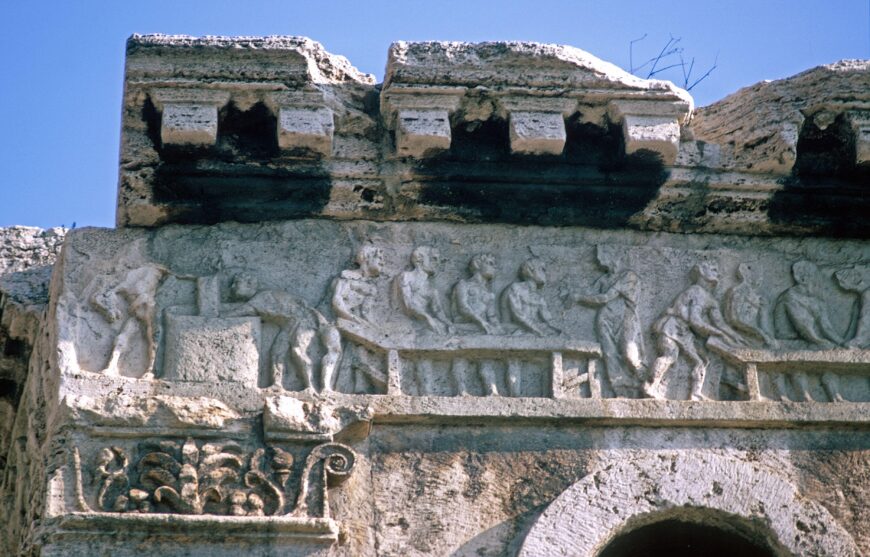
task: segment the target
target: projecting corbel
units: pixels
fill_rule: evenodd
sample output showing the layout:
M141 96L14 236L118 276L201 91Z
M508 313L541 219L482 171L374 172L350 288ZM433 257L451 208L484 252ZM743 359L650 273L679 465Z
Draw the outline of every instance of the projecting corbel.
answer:
M277 139L279 147L283 150L305 149L324 156L331 156L334 132L334 118L332 110L326 106L323 94L319 92L284 92L270 94L266 101L277 117Z
M659 154L665 166L674 164L679 150L680 132L680 125L687 118L691 108L688 103L680 101L650 101L614 100L609 103L608 112L611 122L622 125L625 153L632 154L642 150Z
M458 108L465 91L463 88L448 88L436 90L427 89L423 92L411 87L392 87L382 96L382 112L385 117L387 127L395 131L396 150L398 155L405 157L422 158L434 155L450 148L452 139L451 124L451 116Z
M152 101L161 113L161 140L164 145L179 145L207 147L216 144L218 129L218 111L229 102L230 92L207 89L174 89L158 89L151 92Z
M576 105L576 100L554 97L502 97L499 102L506 113L509 125L509 135L511 151L516 154L549 155L558 155L563 152L567 138L565 123L565 118L574 112Z
M846 113L854 136L855 156L854 164L864 166L870 165L870 110L851 110Z

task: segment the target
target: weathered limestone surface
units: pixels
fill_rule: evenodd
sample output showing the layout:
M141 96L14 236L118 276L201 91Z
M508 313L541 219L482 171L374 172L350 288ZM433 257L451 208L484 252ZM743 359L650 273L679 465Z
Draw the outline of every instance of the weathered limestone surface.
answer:
M755 88L694 114L691 96L669 83L639 79L576 48L528 43L394 43L382 85L308 39L135 36L128 41L117 229L52 230L10 229L0 234L0 372L0 553L50 556L133 555L438 555L619 557L691 534L701 553L730 548L759 555L855 557L870 554L870 236L860 188L867 175L861 63L844 63Z

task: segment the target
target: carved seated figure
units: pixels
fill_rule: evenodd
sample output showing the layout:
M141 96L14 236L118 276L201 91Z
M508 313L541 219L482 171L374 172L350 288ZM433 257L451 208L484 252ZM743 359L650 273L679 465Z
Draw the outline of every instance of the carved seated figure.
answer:
M867 270L862 271L856 268L849 268L836 271L835 276L840 287L848 292L858 294L859 298L853 313L853 317L849 329L855 331L854 335L845 345L850 348L870 348L870 286L867 279Z
M412 269L401 273L395 277L393 283L394 295L401 310L410 318L424 322L433 331L439 334L448 334L453 332L453 327L445 312L439 295L434 285L434 277L439 260L439 253L435 248L422 246L414 249L410 258Z
M460 280L454 287L452 295L453 312L456 317L457 322L472 323L487 334L498 334L502 333L499 321L495 295L492 289L491 282L495 274L495 257L490 254L478 254L473 257L469 264L470 278Z
M279 330L270 348L270 368L272 375L272 385L277 388L282 387L288 351L293 364L298 368L305 390L314 390L314 367L308 352L313 341L319 335L327 352L321 362L321 373L324 379L324 389L329 390L329 379L332 375L340 354L340 344L337 340L337 332L320 313L310 307L302 301L286 292L278 290L259 290L258 280L254 276L247 273L240 273L232 280L231 291L233 300L243 303L222 315L228 317L257 316L264 322L277 326Z
M383 270L384 256L382 249L367 244L359 249L355 259L358 269L346 269L333 281L331 305L336 316L363 326L375 329L379 326L375 323L374 308L379 298L377 280ZM350 388L352 393L366 393L371 391L368 382L383 392L387 387L387 377L381 369L382 361L368 350L360 346L353 345L347 351L347 363L352 371L352 380L353 384ZM341 338L336 341L340 348Z
M513 283L504 290L501 296L502 313L506 321L517 326L517 332L531 333L540 336L557 335L562 332L552 324L552 317L546 300L540 292L547 282L546 271L543 260L536 258L528 260L521 265L519 271L519 281Z
M821 294L821 273L816 265L808 261L798 261L792 265L792 274L795 284L780 295L776 303L774 314L777 337L783 339L798 339L820 349L830 349L844 344L843 336L836 331L830 320L827 309L827 305ZM823 373L822 378L822 385L831 401L842 401L839 386L839 377L834 373ZM808 378L805 372L797 372L792 375L802 400L812 400L809 390ZM784 397L786 392L785 377L780 374L775 379L780 398Z
M740 263L737 268L736 275L740 282L728 290L724 297L723 309L726 321L749 342L768 346L774 348L778 347L778 343L769 333L768 305L765 300L758 292L758 280L751 267L745 263Z

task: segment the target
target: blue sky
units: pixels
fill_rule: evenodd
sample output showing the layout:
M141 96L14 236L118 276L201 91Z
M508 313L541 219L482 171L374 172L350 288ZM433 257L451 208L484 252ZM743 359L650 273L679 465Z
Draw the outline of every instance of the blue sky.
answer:
M356 67L382 78L388 44L395 40L527 40L574 45L628 69L630 41L646 34L647 38L635 45L635 60L653 56L673 34L702 71L718 59L718 68L692 91L698 105L705 105L759 80L786 77L814 66L846 58L870 58L870 0L737 1L559 1L457 0L399 1L162 1L5 1L0 19L0 131L0 226L19 224L38 226L112 226L114 221L124 48L126 38L134 32L203 35L306 35L322 43L331 52L347 56Z

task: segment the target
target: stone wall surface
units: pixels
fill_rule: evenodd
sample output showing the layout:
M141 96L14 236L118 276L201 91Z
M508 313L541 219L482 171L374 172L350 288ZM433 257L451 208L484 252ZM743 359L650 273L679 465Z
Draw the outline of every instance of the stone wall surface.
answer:
M632 555L631 538L657 528L659 541L696 527L697 552L749 547L759 555L856 556L870 554L870 282L863 116L864 63L845 62L748 89L697 112L688 93L667 82L642 80L573 47L524 43L394 43L382 85L305 37L200 38L136 35L128 41L117 229L7 230L0 238L1 339L5 342L0 439L0 553L28 555L599 555Z

